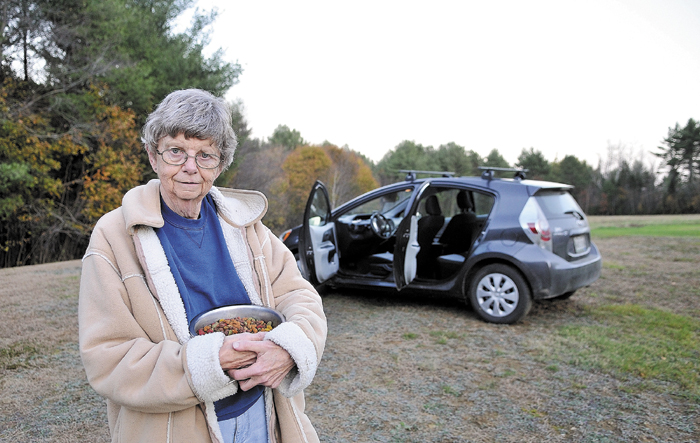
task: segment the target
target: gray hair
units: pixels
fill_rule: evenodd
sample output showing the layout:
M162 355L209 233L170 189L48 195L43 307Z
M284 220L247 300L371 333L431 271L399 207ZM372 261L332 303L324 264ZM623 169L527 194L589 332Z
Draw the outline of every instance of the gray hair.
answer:
M148 117L142 131L142 141L146 150L151 153L155 153L159 142L164 136L176 137L181 133L187 138L195 138L203 140L210 139L221 152L223 169L228 168L232 162L237 144L237 140L231 124L232 120L230 107L222 98L218 98L206 91L198 89L177 90L169 94Z

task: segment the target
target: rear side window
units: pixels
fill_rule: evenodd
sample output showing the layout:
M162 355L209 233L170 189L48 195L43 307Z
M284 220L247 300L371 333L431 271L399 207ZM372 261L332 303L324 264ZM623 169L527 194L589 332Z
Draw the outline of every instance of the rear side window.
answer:
M489 214L494 204L494 200L493 196L469 189L455 188L439 187L433 192L426 193L421 199L420 205L418 211L418 215L425 215L427 212L425 208L425 203L427 195L433 195L437 196L442 215L448 218L463 212L458 203L458 195L461 193L466 193L468 204L468 212L473 212L477 217L484 218Z
M494 198L492 195L473 192L473 198L475 207L474 211L478 217L480 216L485 217L490 213L492 208L494 204Z
M583 215L583 212L571 194L565 191L539 192L535 197L540 207L547 218L554 218L561 217L568 213L576 212Z

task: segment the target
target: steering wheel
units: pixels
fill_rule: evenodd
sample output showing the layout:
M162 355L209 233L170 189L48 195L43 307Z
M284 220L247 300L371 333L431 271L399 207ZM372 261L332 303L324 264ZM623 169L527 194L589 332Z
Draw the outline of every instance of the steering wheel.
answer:
M394 229L393 222L389 220L379 212L372 213L370 220L370 227L374 234L383 239L387 239L391 237Z

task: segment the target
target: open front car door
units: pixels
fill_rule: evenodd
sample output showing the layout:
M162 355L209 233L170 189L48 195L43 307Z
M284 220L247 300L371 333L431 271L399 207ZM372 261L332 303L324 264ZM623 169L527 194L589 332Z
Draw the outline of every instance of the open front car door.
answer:
M420 217L417 213L420 199L428 186L426 182L417 192L404 218L397 229L396 234L396 242L393 265L393 270L395 283L397 290L401 290L415 279L417 272L417 257L420 247L418 240L418 221Z
M417 262L416 257L420 249L417 240L417 216L413 214L404 218L397 230L397 240L394 257L393 269L395 282L397 290L400 290L413 281L416 276L417 266Z
M335 275L339 269L339 250L338 252L335 224L331 220L331 210L328 192L322 182L316 181L312 189L305 208L302 229L299 239L300 270L305 278L315 285L321 284Z

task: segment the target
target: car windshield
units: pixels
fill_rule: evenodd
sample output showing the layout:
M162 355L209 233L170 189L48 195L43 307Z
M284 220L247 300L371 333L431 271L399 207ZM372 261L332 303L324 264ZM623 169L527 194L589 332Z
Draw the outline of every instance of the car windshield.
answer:
M546 192L537 194L536 198L540 206L547 218L552 218L561 217L568 213L576 212L583 215L583 212L571 194L564 191L557 191L555 192Z
M400 190L384 194L379 197L366 202L355 207L346 212L347 215L370 214L377 212L384 214L391 213L395 216L400 214L393 214L399 207L409 199L413 192L413 188L406 188Z

